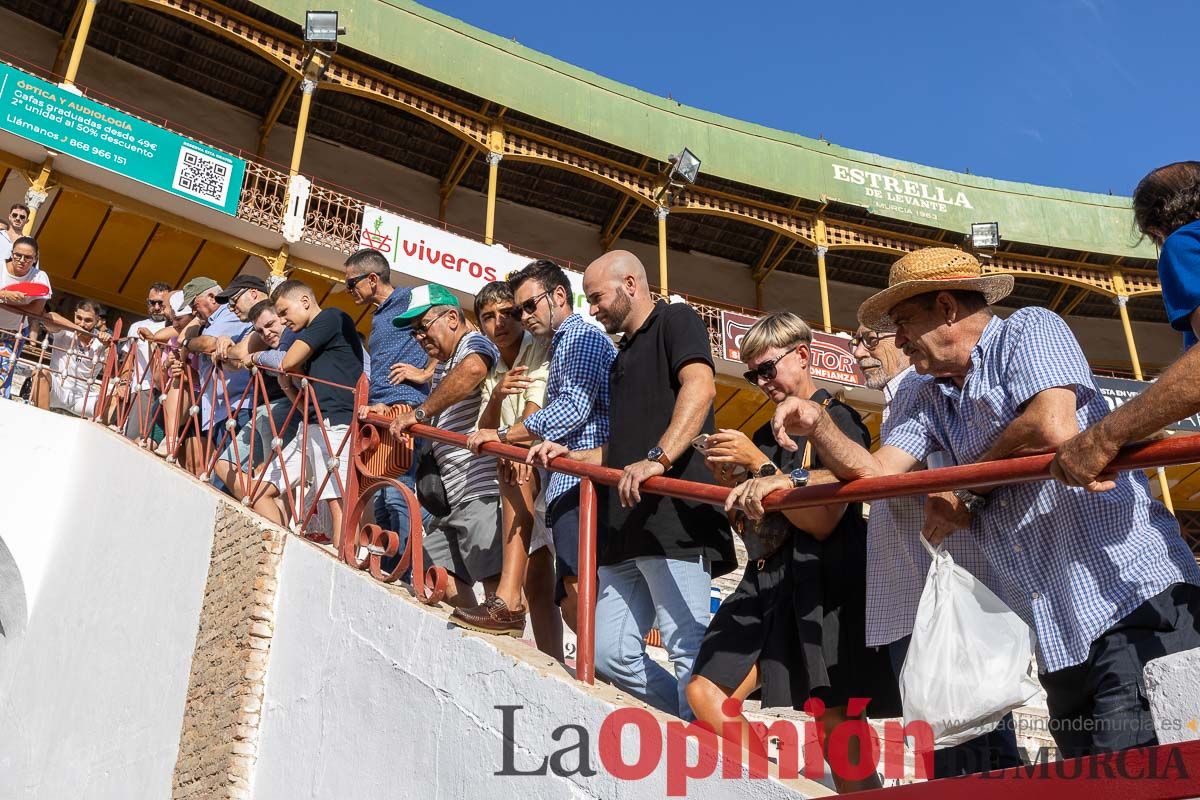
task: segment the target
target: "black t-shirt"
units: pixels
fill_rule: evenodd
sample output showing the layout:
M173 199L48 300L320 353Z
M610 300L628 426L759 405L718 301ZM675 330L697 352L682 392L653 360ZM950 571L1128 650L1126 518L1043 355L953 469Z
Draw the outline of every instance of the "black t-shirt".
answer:
M353 388L363 373L363 348L352 318L342 310L335 308L325 308L319 312L307 326L296 334L296 339L305 343L313 350L303 372L315 381L311 382L322 415L333 425L350 424L353 414ZM311 422L318 422L314 408L309 415ZM333 387L323 381L350 388Z
M713 366L708 329L689 305L659 302L639 330L623 339L610 373L610 435L607 465L619 469L645 458L668 428L680 388L679 371L695 361ZM631 509L621 508L616 488L605 490L603 502L606 513L606 530L598 562L607 566L640 556L662 556L688 560L703 553L715 577L737 568L729 525L723 513L709 504L690 502L643 492L641 503ZM705 483L715 483L700 454L689 447L665 474L670 477ZM716 431L711 406L701 431L708 433Z

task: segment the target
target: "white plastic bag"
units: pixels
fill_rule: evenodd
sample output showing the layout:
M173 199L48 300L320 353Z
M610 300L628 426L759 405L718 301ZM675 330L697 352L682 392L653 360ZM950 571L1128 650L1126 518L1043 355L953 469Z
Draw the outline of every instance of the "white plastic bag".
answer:
M1031 632L1028 626L991 591L966 570L955 564L950 554L940 547L935 550L922 536L921 541L933 557L920 601L910 644L901 672L900 685L905 724L920 720L931 725L936 748L955 746L991 731L1007 713L1029 701L1040 689L1029 673L1031 661Z

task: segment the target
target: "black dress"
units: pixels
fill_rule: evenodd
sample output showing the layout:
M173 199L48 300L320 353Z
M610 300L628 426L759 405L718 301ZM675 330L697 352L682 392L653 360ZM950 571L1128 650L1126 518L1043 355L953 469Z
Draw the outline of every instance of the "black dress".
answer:
M827 707L845 706L850 698L870 698L867 713L875 717L899 715L899 692L886 648L869 648L865 646L866 556L866 528L860 504L850 504L833 532L823 542L791 525L791 534L772 555L748 563L742 581L714 615L703 640L692 672L730 690L739 685L757 662L759 669L762 707L801 707L810 696L821 699ZM829 400L828 413L843 433L867 448L871 439L858 413L820 389L811 399L819 403ZM755 433L753 441L785 474L801 466L806 440L796 436L797 452L786 451L775 442L768 423ZM814 451L811 468L821 468Z

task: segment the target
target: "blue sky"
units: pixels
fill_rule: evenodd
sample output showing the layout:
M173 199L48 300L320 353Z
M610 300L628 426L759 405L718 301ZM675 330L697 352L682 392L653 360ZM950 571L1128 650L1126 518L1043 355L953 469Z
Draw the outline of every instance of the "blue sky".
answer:
M779 0L742 3L610 0L602 4L557 1L423 0L430 7L607 77L700 108L904 160L993 177L1106 193L1129 194L1142 175L1162 163L1200 157L1200 80L1196 68L1200 7L1198 0L1002 0L987 3Z

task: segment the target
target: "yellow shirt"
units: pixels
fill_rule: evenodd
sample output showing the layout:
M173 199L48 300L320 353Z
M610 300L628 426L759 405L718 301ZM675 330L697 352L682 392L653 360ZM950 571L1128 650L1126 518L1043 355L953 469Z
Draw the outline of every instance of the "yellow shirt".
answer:
M506 366L502 360L498 360L483 382L481 389L482 393L481 416L501 378L512 368L523 366L527 368L526 375L532 382L522 393L505 397L500 407L500 427L513 426L522 416L526 403L531 402L540 407L544 406L549 363L549 342L540 341L525 331L515 364Z

